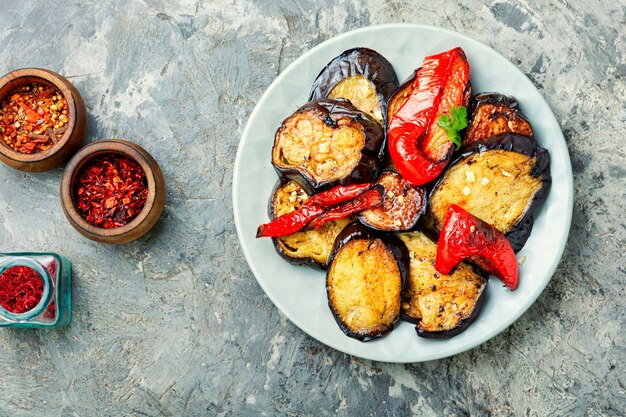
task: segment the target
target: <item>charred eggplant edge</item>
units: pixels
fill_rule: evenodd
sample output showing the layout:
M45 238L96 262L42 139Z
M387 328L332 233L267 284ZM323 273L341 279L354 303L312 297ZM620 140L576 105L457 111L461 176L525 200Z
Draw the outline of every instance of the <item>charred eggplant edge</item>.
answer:
M468 126L472 124L476 110L481 106L485 104L488 104L496 106L503 105L509 108L517 111L517 115L524 120L530 125L529 121L521 111L519 107L519 104L516 98L512 96L507 96L503 94L495 92L487 92L485 93L479 93L471 97L469 106L468 107L468 115L470 115Z
M444 178L448 170L472 154L493 150L500 150L511 151L535 158L536 162L530 173L535 178L541 178L541 187L534 195L531 203L518 223L511 228L506 234L515 252L520 251L528 239L532 230L534 214L540 201L548 194L552 180L550 170L550 156L548 150L540 146L535 138L513 133L503 133L470 144L446 169L432 187L429 193L429 200ZM439 229L440 225L435 225Z
M361 150L361 156L357 164L350 174L343 178L317 183L310 174L298 167L281 167L274 164L273 156L276 145L276 137L272 149L272 164L279 177L296 181L310 196L320 191L326 190L338 185L346 185L373 181L377 176L382 164L382 160L379 155L384 146L385 136L383 127L371 117L355 108L347 99L318 99L310 102L300 107L283 121L277 132L283 128L285 121L292 117L297 113L312 109L319 113L322 119L328 126L335 127L337 120L343 117L349 117L358 123L362 127L364 136L364 144Z
M336 322L344 334L355 339L365 342L383 337L392 331L400 323L401 309L401 298L399 301L400 308L397 316L389 328L376 333L363 335L355 332L345 325L342 320L332 306L330 300L328 280L328 274L330 271L330 266L339 250L346 244L354 239L371 240L380 239L385 245L394 258L400 272L401 283L400 294L400 298L408 279L410 260L408 250L402 241L393 234L386 234L367 227L356 220L346 226L337 237L332 250L329 256L328 267L328 271L326 277L326 290L329 308Z
M521 111L519 107L519 103L515 97L495 92L487 92L485 93L478 93L470 98L467 113L469 116L467 127L462 132L462 137L464 138L469 128L473 124L477 109L484 104L489 104L495 106L503 105L513 110L516 110L516 116L525 121L530 126L532 135L528 137L534 137L534 130L531 123ZM475 141L470 144L461 148L461 152L464 152L477 141ZM504 133L515 134L527 137L518 133L506 132ZM483 141L489 138L479 139L478 141Z
M408 232L418 230L419 226L419 222L423 215L426 213L428 205L428 199L429 195L425 187L421 186L411 186L414 188L418 189L422 199L422 206L417 216L415 221L412 226L406 229L383 229L379 228L372 224L366 221L361 214L358 215L358 219L362 224L371 229L376 230L382 232ZM379 173L379 178L388 173L393 173L399 176L403 180L401 175L396 171L392 169L385 169Z
M489 281L489 274L487 274L475 265L467 261L467 265L473 269L475 273L481 276L484 280L480 295L475 304L471 314L467 317L459 322L457 326L451 329L440 331L427 331L420 329L419 325L421 320L407 315L403 313L400 315L402 320L416 325L415 329L417 334L419 337L436 339L447 339L462 333L477 317L481 310L485 300L487 291L487 285ZM425 231L420 230L421 233L436 244L438 240L431 234L429 234Z
M368 48L361 47L347 50L334 58L320 71L312 86L309 100L313 100L327 97L339 82L351 76L358 75L363 75L373 84L381 110L383 118L383 126L386 126L387 118L387 105L388 101L398 88L399 84L395 71L391 63L382 55L376 51ZM340 73L341 78L335 78L334 73ZM359 61L362 56L365 61L363 64ZM345 62L349 65L341 65Z
M486 278L479 296L470 315L459 322L457 326L451 329L442 331L426 331L420 328L419 322L415 327L417 334L419 337L435 339L445 339L450 338L459 334L466 330L469 325L471 325L478 316L482 308L488 291L486 291L488 279Z

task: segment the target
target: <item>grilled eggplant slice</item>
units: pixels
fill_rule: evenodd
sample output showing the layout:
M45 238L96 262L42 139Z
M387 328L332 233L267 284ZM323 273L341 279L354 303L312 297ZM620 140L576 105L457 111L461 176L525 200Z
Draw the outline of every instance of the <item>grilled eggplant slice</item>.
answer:
M339 326L344 333L363 342L384 336L392 330L399 320L403 285L407 281L409 260L406 246L393 235L386 235L368 228L358 222L353 222L346 227L337 238L330 260L326 281L329 306Z
M423 188L414 186L403 180L399 173L388 171L382 174L376 182L385 188L385 199L382 206L363 211L359 216L359 220L364 224L374 229L385 231L404 231L412 229L416 224L421 215L425 212L426 206L426 194Z
M438 273L434 266L438 246L421 232L412 232L398 235L409 251L410 261L410 272L408 281L403 294L402 313L402 318L416 324L416 329L418 336L430 338L448 338L458 334L467 328L476 317L483 303L487 281L484 277L477 273L469 264L463 263L457 266L449 276Z
M533 137L533 131L529 121L520 112L517 100L513 97L507 96L497 93L483 93L474 96L470 102L469 110L470 118L469 125L465 133L464 144L466 147L477 141L488 138L495 135L505 133L514 133L530 137Z
M508 237L514 250L518 251L523 247L531 232L533 221L532 214L537 204L547 193L551 182L549 152L540 147L534 139L518 134L505 133L473 143L446 171L439 181L434 187L429 200L428 213L433 218L435 230L440 230L450 204L457 204L482 220L494 226Z
M329 256L336 238L350 221L349 217L329 222L317 229L298 232L291 235L271 239L278 254L289 262L296 265L304 264L316 269L325 270ZM268 213L271 220L300 208L310 197L299 184L294 181L279 180L270 199Z
M374 50L363 48L355 48L344 52L332 60L320 73L314 82L310 96L310 100L325 98L343 98L348 100L358 109L371 116L384 126L387 103L389 99L398 87L398 80L392 65L384 57Z
M373 118L358 110L349 101L342 99L321 99L306 104L285 120L276 133L272 153L272 163L281 178L291 179L299 183L309 194L338 185L345 185L356 183L370 182L374 180L382 163L380 155L384 140L384 130Z

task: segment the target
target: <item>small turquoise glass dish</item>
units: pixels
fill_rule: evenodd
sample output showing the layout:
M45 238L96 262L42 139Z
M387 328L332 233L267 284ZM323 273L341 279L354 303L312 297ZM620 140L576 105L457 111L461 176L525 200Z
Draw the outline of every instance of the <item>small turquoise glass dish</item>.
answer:
M66 258L54 253L0 253L0 277L8 269L15 266L23 266L33 269L40 277L43 283L43 294L38 304L30 310L19 314L8 311L0 305L0 327L25 328L54 328L68 325L71 320L71 262Z

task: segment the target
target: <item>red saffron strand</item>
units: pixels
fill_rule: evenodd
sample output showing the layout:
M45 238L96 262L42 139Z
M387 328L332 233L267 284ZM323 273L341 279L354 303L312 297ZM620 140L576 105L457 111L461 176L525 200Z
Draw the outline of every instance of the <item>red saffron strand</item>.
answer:
M43 283L42 279L34 269L24 266L13 266L4 271L0 277L0 305L6 310L15 314L21 314L31 310L36 307L43 295Z

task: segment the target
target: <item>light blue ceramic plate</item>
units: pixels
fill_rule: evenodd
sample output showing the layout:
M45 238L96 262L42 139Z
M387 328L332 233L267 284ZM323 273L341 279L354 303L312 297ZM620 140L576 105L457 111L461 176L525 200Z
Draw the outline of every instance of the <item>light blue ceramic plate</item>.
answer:
M246 258L257 280L270 299L293 323L311 336L330 347L361 358L389 362L416 362L448 357L477 346L498 334L519 318L539 296L551 278L561 258L569 232L573 203L573 180L567 147L559 125L547 103L531 82L515 65L487 46L458 33L434 27L402 24L369 27L342 34L317 46L303 55L280 74L263 95L249 118L241 139L235 164L233 183L234 216L240 241ZM276 254L270 239L255 239L255 233L258 225L268 221L266 209L269 196L277 178L269 160L275 131L283 120L307 101L311 84L324 66L344 50L356 47L368 47L381 53L392 63L400 80L404 80L421 64L424 57L457 46L464 48L470 63L473 92L497 91L517 98L524 113L531 122L539 143L550 151L553 183L549 194L536 214L534 229L519 257L525 256L526 260L521 269L520 286L513 292L505 289L497 279L490 280L484 306L475 322L459 335L447 340L435 340L418 338L412 324L404 321L387 337L363 344L344 335L338 327L327 305L324 273L307 268L290 265Z

